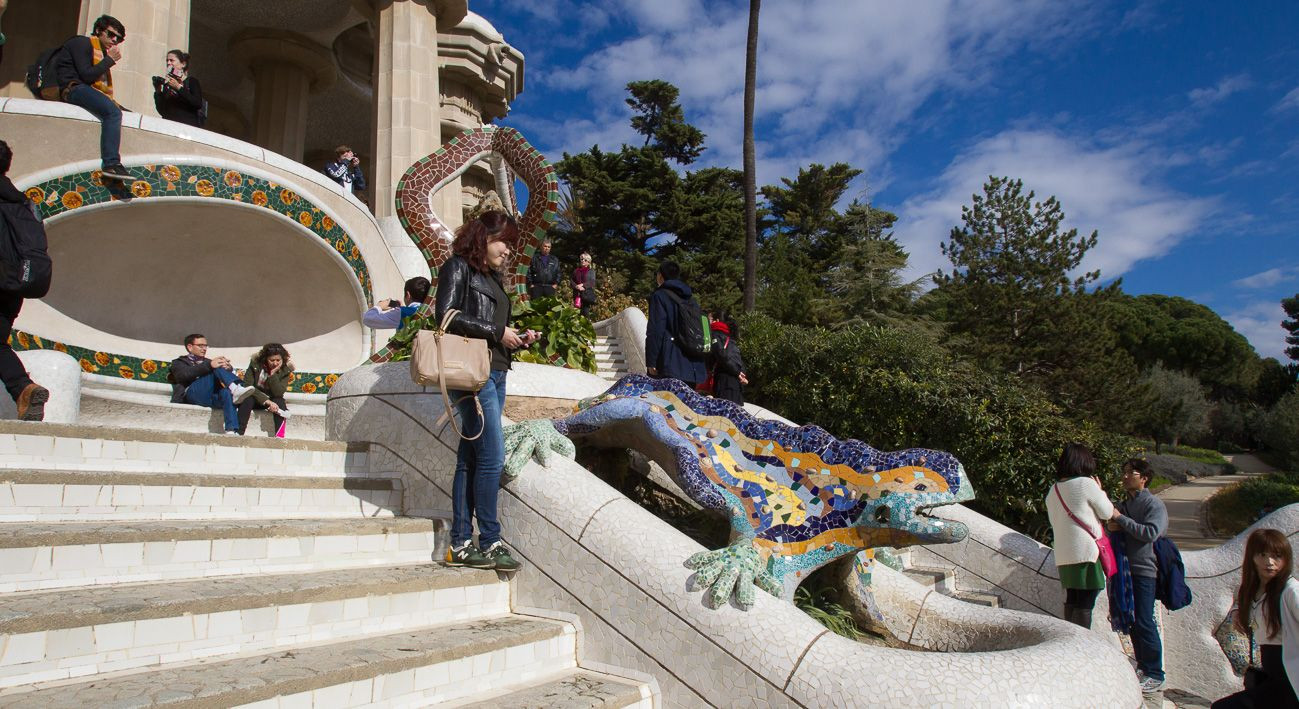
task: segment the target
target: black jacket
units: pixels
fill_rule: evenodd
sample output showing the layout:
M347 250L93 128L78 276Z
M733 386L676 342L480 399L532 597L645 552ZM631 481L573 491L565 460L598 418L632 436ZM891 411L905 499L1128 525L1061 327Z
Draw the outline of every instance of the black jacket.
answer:
M707 368L703 358L693 360L674 342L674 334L677 330L677 306L669 291L684 299L692 298L692 291L688 285L678 279L666 281L650 295L646 337L646 366L656 368L658 378L676 378L693 386L703 382L707 375Z
M199 364L192 364L186 355L177 358L171 362L167 379L173 386L172 403L185 403L185 392L188 386L201 377L211 373L213 369L210 360L205 358Z
M181 89L175 90L164 83L155 84L154 102L160 117L197 127L202 127L202 122L199 116L203 103L201 87L197 79L191 76L183 80Z
M719 330L712 330L712 349L710 355L710 362L714 383L713 396L743 405L742 387L739 376L745 369L737 341Z
M450 324L448 331L461 336L487 340L492 353L492 369L510 369L511 354L501 341L504 333L504 326L498 324L497 293L505 293L506 312L503 321L508 324L511 315L508 294L496 273L489 275L474 270L462 257L455 255L440 267L437 272L438 280L435 301L435 319L439 325L448 309L456 309L461 312Z
M106 55L100 63L95 64L93 60L93 50L89 36L74 36L63 45L63 51L59 52L55 61L55 72L60 89L65 88L74 81L89 85L93 84L114 66L115 61Z
M553 295L555 286L559 283L561 272L559 261L553 254L547 255L537 253L533 257L526 274L526 280L529 291L534 297L545 295ZM547 288L547 291L536 291L537 287Z
M329 177L339 184L345 187L344 179L348 178L351 182L351 192L356 193L365 192L367 185L363 173L359 165L353 165L349 162L345 163L336 160L326 164L324 171Z

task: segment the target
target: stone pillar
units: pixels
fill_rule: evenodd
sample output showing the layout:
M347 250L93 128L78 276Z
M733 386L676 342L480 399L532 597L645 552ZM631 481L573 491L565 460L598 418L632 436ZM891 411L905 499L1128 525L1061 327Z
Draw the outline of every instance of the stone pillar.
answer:
M189 0L82 0L79 25L79 33L89 36L95 20L100 16L107 14L121 21L126 29L126 40L122 45L122 59L112 70L114 85L114 97L120 104L133 111L152 116L157 116L153 101L152 76L159 75L165 70L166 54L169 50L177 48L188 51L191 13Z
M251 129L254 143L299 162L303 161L308 113L308 94L325 90L335 81L337 72L333 58L329 51L308 38L293 32L264 28L249 28L232 37L229 45L232 56L238 57L253 75L255 86L254 108Z

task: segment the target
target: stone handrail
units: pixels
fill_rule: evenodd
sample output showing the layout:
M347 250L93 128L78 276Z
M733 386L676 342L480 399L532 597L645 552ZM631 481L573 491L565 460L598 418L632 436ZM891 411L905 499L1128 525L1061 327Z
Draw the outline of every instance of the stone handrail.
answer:
M530 463L521 476L503 488L500 503L505 539L526 563L516 580L514 604L572 612L582 621L583 657L638 670L657 677L665 704L687 706L745 703L802 707L875 705L894 706L1139 706L1142 700L1127 660L1101 639L1055 619L1005 611L981 611L970 617L998 640L967 652L934 653L868 646L834 635L790 604L760 592L752 611L705 607L702 593L689 589L691 573L681 562L702 547L569 460L544 468ZM457 439L448 426L436 427L444 408L439 395L412 385L404 364L363 366L346 373L328 394L329 438L370 444L371 468L403 476L408 509L448 510ZM913 600L898 604L934 633L957 632L942 601ZM519 369L511 373L510 390L528 389L528 377L555 375Z
M628 372L646 374L645 345L647 322L646 315L636 307L629 307L616 315L593 324L597 334L603 335L616 341L626 361Z

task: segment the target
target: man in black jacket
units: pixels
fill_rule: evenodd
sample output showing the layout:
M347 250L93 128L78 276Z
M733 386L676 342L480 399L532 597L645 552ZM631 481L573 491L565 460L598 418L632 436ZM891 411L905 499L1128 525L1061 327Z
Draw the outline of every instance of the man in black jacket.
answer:
M95 21L91 37L77 36L67 41L57 56L54 66L62 100L85 109L101 121L101 133L100 144L103 179L130 181L132 177L121 164L120 149L122 110L113 97L111 69L121 58L120 44L125 40L125 27L115 18L104 14Z
M678 330L678 313L677 302L690 300L693 296L692 290L680 277L680 266L672 261L664 261L659 267L656 277L658 288L650 295L646 340L646 357L647 373L653 377L675 378L685 383L692 389L705 380L707 375L704 359L687 354L675 340L675 334Z
M21 309L24 299L12 293L0 291L0 378L16 404L19 419L27 421L42 421L44 414L44 407L49 398L49 392L45 387L32 382L22 362L9 345L9 340L13 325ZM17 189L7 176L12 160L12 151L4 141L0 141L0 204L0 210L21 209L32 210L33 206L22 192ZM0 224L0 229L8 229L8 218L4 217L5 223Z
M208 342L204 335L198 333L185 336L184 344L188 354L171 361L167 379L173 386L172 403L186 403L222 410L226 435L239 435L239 423L236 405L254 393L254 388L246 385L234 374L232 365L226 357L207 359Z
M536 298L553 295L561 277L561 269L558 259L551 255L552 243L550 239L546 239L542 242L540 252L534 255L526 274L527 287L531 298Z
M347 191L353 194L364 202L364 195L367 185L360 165L360 161L351 148L345 145L341 145L336 148L336 160L326 164L325 173Z

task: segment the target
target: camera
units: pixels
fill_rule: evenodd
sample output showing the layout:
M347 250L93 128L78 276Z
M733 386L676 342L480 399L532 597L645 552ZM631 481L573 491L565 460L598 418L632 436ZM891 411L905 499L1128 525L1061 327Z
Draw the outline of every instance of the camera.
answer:
M159 88L163 85L165 81L163 77L159 76L152 76L151 78L153 83L155 87L159 87Z

